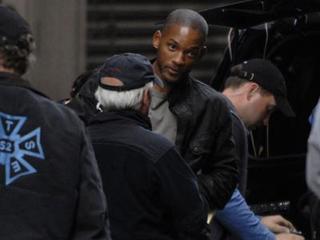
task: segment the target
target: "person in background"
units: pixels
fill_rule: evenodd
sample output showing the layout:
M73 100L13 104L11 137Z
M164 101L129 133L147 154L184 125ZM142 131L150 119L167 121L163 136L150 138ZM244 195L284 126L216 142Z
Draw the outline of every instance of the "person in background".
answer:
M100 175L91 145L88 140L82 123L74 113L60 104L54 102L32 87L30 83L21 77L28 70L30 57L34 48L34 41L28 24L18 13L4 5L0 5L0 190L0 233L1 239L20 240L27 240L44 239L51 240L64 239L87 240L111 240L107 219L107 210Z
M247 141L248 129L252 129L260 125L267 125L271 115L275 110L279 110L288 117L293 117L294 114L286 98L286 90L285 81L283 76L277 67L273 65L270 61L262 59L251 59L233 67L230 74L225 83L225 87L223 93L227 98L230 111L232 115L233 129L233 135L236 142L237 153L239 157L240 175L240 186L243 186L242 192L245 192L247 164L248 158L248 146ZM232 197L223 210L217 211L216 219L224 228L228 230L229 239L255 239L282 240L287 239L291 240L304 238L289 232L297 232L289 221L278 215L274 216L258 217L250 210L244 198L239 190L235 190ZM214 238L219 240L219 237Z
M81 74L73 81L71 89L69 98L58 101L61 102L63 104L68 106L71 102L73 98L74 99L79 92L81 88L90 78L93 74L94 74L95 70L89 70Z

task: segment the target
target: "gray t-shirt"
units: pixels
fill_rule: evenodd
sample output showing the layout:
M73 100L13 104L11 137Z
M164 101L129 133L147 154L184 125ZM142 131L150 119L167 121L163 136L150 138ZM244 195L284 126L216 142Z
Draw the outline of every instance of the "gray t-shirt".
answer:
M177 129L177 124L176 117L172 113L169 108L169 104L167 100L167 95L168 94L159 92L152 88L151 93L151 101L149 113L149 117L151 121L152 127L152 131L161 135L165 137L174 144L176 139Z

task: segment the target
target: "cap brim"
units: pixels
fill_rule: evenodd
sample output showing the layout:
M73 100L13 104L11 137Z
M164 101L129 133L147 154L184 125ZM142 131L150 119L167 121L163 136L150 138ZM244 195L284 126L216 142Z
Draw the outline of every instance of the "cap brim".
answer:
M283 97L276 97L277 108L278 108L280 112L281 112L287 117L295 117L296 115L290 105L287 99Z

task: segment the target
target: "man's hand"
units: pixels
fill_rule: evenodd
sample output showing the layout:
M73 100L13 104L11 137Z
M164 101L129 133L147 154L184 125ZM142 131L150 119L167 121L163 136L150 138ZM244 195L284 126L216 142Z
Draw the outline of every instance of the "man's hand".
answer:
M300 236L301 235L291 234L286 233L282 233L277 235L276 236L276 240L304 240L304 237Z
M285 233L289 233L290 231L295 229L291 222L290 222L281 216L279 215L273 215L271 216L266 216L261 218L261 223L265 225L269 230L276 234ZM289 239L291 239L290 237Z

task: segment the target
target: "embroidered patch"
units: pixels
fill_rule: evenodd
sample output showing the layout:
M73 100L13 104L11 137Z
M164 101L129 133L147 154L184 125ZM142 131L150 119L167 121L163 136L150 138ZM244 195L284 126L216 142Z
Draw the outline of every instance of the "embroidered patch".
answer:
M23 136L19 135L19 132L23 127L28 117L10 115L0 112L0 165L5 166L5 185L9 185L20 177L36 173L38 171L23 157L28 156L40 159L40 160L44 159L44 155L43 150L40 139L41 133L41 128L39 127L35 129L27 134Z

